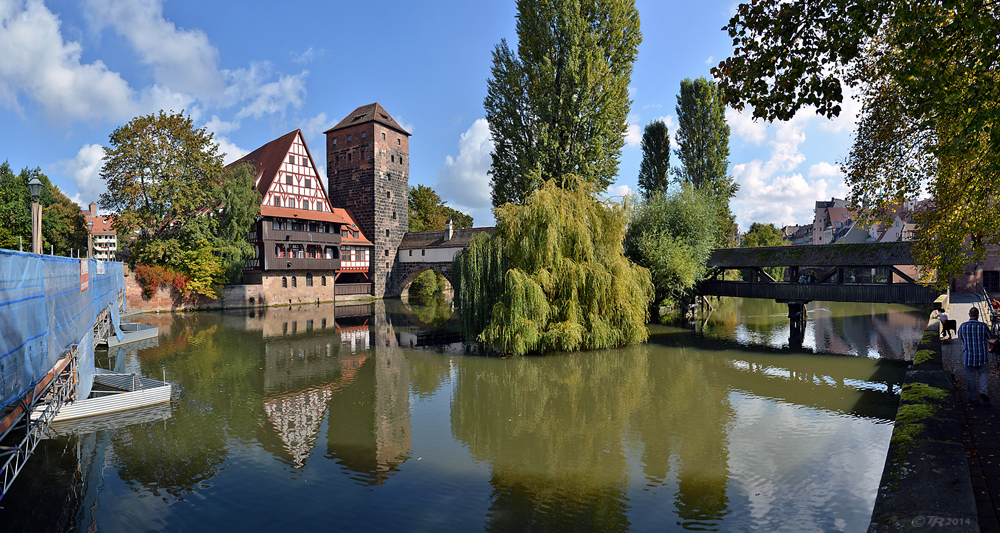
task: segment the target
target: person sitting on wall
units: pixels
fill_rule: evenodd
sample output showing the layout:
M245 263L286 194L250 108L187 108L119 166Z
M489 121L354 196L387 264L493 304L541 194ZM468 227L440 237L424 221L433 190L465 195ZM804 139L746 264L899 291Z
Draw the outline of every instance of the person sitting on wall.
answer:
M970 403L980 403L980 398L984 402L989 403L987 392L989 362L988 357L988 341L992 336L986 324L978 320L980 311L974 305L969 312L969 320L961 325L958 329L957 334L963 345L963 360Z

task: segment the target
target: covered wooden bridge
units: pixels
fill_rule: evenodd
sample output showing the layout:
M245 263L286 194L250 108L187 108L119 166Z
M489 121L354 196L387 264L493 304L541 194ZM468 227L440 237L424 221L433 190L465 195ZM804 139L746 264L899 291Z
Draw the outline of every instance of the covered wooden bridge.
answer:
M915 271L910 242L826 245L715 249L708 262L709 277L696 288L699 295L773 299L783 303L807 303L811 301L876 302L910 304L926 304L934 302L939 293L914 281ZM764 269L770 267L785 267L785 273L781 279L774 279ZM722 276L727 272L739 271L743 274Z

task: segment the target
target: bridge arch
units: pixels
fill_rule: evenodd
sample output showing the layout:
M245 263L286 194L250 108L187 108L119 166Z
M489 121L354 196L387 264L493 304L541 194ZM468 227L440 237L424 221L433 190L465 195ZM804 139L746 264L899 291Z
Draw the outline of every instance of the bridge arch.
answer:
M449 285L452 285L452 274L450 262L437 262L429 263L397 263L390 274L387 286L387 294L400 295L408 291L409 287L416 278L425 271L432 270L442 275L447 281Z

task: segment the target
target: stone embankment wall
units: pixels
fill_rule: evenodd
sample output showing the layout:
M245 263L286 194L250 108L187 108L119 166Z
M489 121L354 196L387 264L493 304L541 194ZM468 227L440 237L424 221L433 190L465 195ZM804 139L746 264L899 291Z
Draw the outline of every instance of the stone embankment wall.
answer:
M979 531L977 508L957 413L951 373L943 369L940 336L940 323L934 318L928 324L911 366L906 372L900 404L868 532L923 531L930 529L953 531Z
M149 299L143 295L141 286L131 272L125 276L125 288L126 308L128 312L171 311L240 308L279 305L289 305L351 300L372 300L370 295L336 296L333 280L328 276L325 286L319 276L313 277L311 286L307 285L305 276L300 273L286 273L282 276L263 277L261 284L225 286L222 297L217 299L202 297L186 298L169 286L161 286Z

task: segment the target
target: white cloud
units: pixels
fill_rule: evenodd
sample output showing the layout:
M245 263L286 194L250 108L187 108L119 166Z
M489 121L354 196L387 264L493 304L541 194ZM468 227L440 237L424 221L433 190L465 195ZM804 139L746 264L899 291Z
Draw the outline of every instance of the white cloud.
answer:
M164 18L162 2L155 0L88 0L87 15L92 25L99 30L106 26L111 27L128 41L134 51L139 54L141 62L152 67L156 82L173 90L194 95L207 100L217 100L222 98L226 85L218 68L218 50L210 44L207 34L200 30L183 30Z
M750 112L744 113L739 112L731 108L727 107L725 111L725 118L731 129L734 133L746 142L750 142L758 146L765 140L767 131L766 124L762 121L754 121Z
M134 110L134 92L120 75L111 71L100 60L87 64L81 63L82 48L78 42L64 42L60 30L61 21L38 0L30 0L23 5L8 4L0 9L0 97L5 107L20 111L19 93L38 103L49 121L58 121L120 119L131 116Z
M458 155L454 156L448 155L445 160L445 167L438 171L438 182L435 190L454 208L472 215L477 226L493 225L490 179L487 173L491 164L491 154L493 146L488 123L485 118L480 118L462 135L458 143Z
M714 65L715 61L714 56L709 56L705 62L706 65Z
M72 178L77 186L78 193L73 199L82 206L88 204L92 201L97 201L100 195L106 191L106 184L100 176L100 172L105 154L102 146L94 144L85 144L73 159L59 161L56 165Z
M642 133L640 126L636 123L640 120L638 115L629 115L626 125L626 130L624 136L625 144L630 147L635 147L641 145Z
M621 184L619 185L615 185L609 186L604 196L611 199L616 199L634 195L636 191L626 184Z
M307 139L319 138L325 130L330 127L329 120L326 113L320 113L314 117L307 119L300 123L300 128Z
M304 102L306 90L305 85L305 79L308 75L308 71L304 71L297 75L281 75L278 81L266 83L248 88L253 94L252 101L241 109L236 115L237 120L248 117L259 118L265 114L269 115L283 113L288 106L301 107Z
M833 177L841 175L841 170L839 166L825 162L821 162L810 166L808 177L812 178L815 177Z
M414 133L415 124L406 122L404 117L401 115L397 115L395 118L398 124L406 131L412 134Z
M239 147L224 136L215 136L214 139L219 145L220 153L224 153L223 164L227 165L238 160L249 153L249 151Z
M778 225L810 222L813 218L813 209L816 201L834 196L843 197L847 190L837 166L822 161L811 166L807 177L795 171L807 159L799 150L799 146L806 140L805 129L815 115L812 109L803 109L790 120L770 125L761 124L760 131L743 130L749 138L771 146L770 157L766 162L756 158L750 162L733 165L732 175L740 185L740 189L731 205L740 227L745 229L753 222L774 223ZM726 111L732 128L734 120ZM743 120L736 117L736 122Z
M299 64L304 64L310 62L317 57L324 55L324 50L316 50L312 47L309 47L306 51L301 54L296 54L293 52L288 53L292 56L292 61Z

